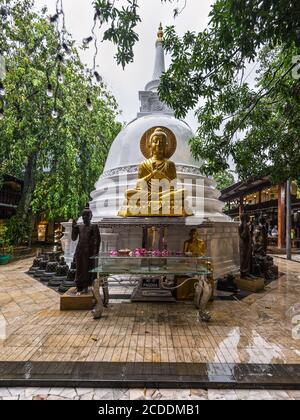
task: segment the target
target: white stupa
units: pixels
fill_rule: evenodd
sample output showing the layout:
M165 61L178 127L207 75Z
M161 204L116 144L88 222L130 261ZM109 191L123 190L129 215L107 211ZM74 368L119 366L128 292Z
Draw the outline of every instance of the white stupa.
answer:
M145 90L139 92L141 106L136 118L126 125L116 138L111 147L104 170L91 195L92 200L90 206L93 213L93 222L99 223L102 239L102 251L107 251L124 248L132 249L143 245L143 234L145 227L158 226L170 226L167 230L166 239L169 249L174 250L182 249L184 240L188 239L188 234L191 227L198 227L202 239L206 240L208 254L213 257L216 271L218 275L237 270L239 263L237 225L227 216L223 212L224 203L219 200L220 193L218 192L214 181L202 175L199 167L201 163L196 161L192 156L190 149L189 140L195 135L187 123L174 117L174 111L159 100L158 89L161 76L165 71L165 60L163 46L163 33L160 27L155 47L155 62L152 80L145 86ZM154 127L166 127L174 133L177 141L177 148L171 159L175 164L178 178L184 182L184 186L189 192L187 199L193 209L194 215L187 218L122 218L117 215L124 201L124 193L129 188L135 188L138 174L138 167L145 158L140 150L140 141L145 132ZM65 240L65 255L68 262L72 257L74 246L70 241L70 224L65 224L66 229Z
M97 183L95 191L91 194L92 200L90 207L94 215L94 221L98 222L107 217L116 217L124 199L124 192L125 186L119 176L126 176L129 188L134 188L137 179L138 167L145 158L140 149L140 140L145 132L153 127L165 127L169 129L175 134L177 142L177 149L171 159L176 165L178 179L189 180L189 184L197 180L199 187L197 193L198 205L194 216L209 221L229 221L230 219L222 212L224 205L219 199L220 194L215 188L215 183L202 175L199 169L200 163L193 158L190 149L189 140L194 137L194 133L186 122L175 118L172 110L160 101L158 91L161 76L165 71L165 60L162 39L162 31L159 31L156 43L155 65L152 79L146 86L144 91L139 92L141 106L136 118L129 123L119 134L113 143L106 162L104 172ZM196 193L195 188L189 198L191 205L195 205L195 197ZM121 192L117 189L115 185L121 185ZM190 186L185 183L185 187Z

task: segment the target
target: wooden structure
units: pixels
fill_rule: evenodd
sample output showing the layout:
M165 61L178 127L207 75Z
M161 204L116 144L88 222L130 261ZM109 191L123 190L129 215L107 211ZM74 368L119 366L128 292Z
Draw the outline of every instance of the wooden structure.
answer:
M276 246L281 249L285 247L286 223L286 184L274 186L271 182L268 177L258 179L254 178L239 182L223 190L220 199L226 203L225 213L237 220L240 216L244 212L257 219L261 213L266 217L270 228L277 227L278 232L278 236L270 237L270 244ZM298 189L296 183L292 183L291 193L292 195L292 244L294 248L300 248L300 189Z
M23 184L22 180L9 175L5 175L1 186L0 187L0 224L6 224L9 219L15 215L22 194ZM34 227L32 235L32 243L51 244L57 242L62 235L62 226L60 225L60 221L48 221L43 213L37 214L34 219Z

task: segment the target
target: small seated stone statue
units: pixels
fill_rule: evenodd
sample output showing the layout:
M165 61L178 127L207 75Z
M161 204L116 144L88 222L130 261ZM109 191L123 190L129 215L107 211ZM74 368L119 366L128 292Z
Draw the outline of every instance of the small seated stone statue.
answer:
M39 267L38 268L34 273L34 277L39 278L42 276L43 276L46 271L46 269L49 259L48 255L44 254L43 255L43 256L39 263Z
M40 262L41 262L43 258L40 252L39 252L35 258L34 258L32 266L30 268L28 273L31 275L35 273L39 268Z
M262 215L259 219L259 223L254 232L254 254L258 254L264 256L268 255L267 254L268 236L268 231L265 218Z
M185 240L184 246L184 250L183 248L184 253L190 253L194 256L201 257L205 256L206 252L206 246L204 241L199 239L197 229L192 229L190 232L190 239L186 241Z
M278 267L274 265L274 261L272 257L267 255L268 235L268 231L265 218L262 215L259 220L259 224L256 227L254 233L254 244L253 255L252 270L254 275L258 276L263 277L267 280L273 280L278 278Z
M92 216L92 212L87 206L82 213L83 224L77 224L77 222L73 220L72 233L72 240L75 241L79 238L75 253L74 259L76 263L76 277L75 279L77 288L76 293L79 295L88 293L88 289L92 284L97 275L91 272L95 267L96 260L91 257L98 256L101 240L99 229L97 224L91 224Z
M68 291L71 288L76 287L75 279L76 277L76 262L74 261L72 261L71 266L68 272L67 277L61 284L59 287L59 291L60 293L64 293Z
M67 276L69 269L68 265L67 265L65 260L64 257L61 257L58 265L57 265L55 274L50 280L48 284L51 287L58 287Z
M41 276L41 281L43 282L47 282L55 275L57 267L59 263L58 262L56 253L53 253L49 255L49 262L48 262L46 267L46 271L42 277Z

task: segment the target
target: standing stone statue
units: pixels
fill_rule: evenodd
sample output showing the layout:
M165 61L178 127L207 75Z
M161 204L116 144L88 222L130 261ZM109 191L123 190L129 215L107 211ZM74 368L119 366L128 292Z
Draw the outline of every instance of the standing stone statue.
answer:
M253 259L252 270L254 275L263 277L267 280L271 281L278 277L278 267L274 265L274 261L272 257L267 255L268 235L268 228L266 223L266 219L262 216L260 216L258 225L255 230L254 235Z
M240 247L240 267L241 277L244 278L250 275L251 265L252 243L251 233L248 222L248 216L244 213L241 218L241 223L239 227Z
M268 230L265 219L262 215L259 219L259 224L255 230L254 235L255 242L254 243L254 254L259 254L263 256L267 256L268 236Z
M74 257L76 264L76 276L75 280L77 289L77 294L84 294L88 292L88 287L92 285L93 281L96 277L91 271L95 268L95 261L91 257L98 255L101 241L99 229L97 225L91 223L92 217L92 212L87 206L82 213L83 225L78 225L76 221L73 221L72 230L72 240L75 241L79 238Z

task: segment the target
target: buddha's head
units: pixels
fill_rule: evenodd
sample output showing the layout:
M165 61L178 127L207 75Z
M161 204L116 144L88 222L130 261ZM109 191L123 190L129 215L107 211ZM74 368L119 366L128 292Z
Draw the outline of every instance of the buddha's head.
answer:
M194 240L198 239L198 234L197 229L192 229L190 232L190 238L192 241L196 241Z
M86 207L83 211L82 216L83 222L85 225L89 225L92 219L92 211L88 208L90 207Z
M151 153L152 157L159 159L164 159L165 157L165 153L167 142L167 136L165 132L161 129L157 128L151 136L149 145L151 150Z

